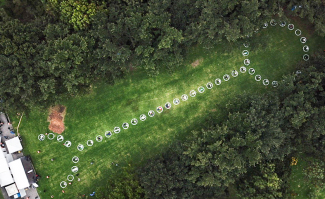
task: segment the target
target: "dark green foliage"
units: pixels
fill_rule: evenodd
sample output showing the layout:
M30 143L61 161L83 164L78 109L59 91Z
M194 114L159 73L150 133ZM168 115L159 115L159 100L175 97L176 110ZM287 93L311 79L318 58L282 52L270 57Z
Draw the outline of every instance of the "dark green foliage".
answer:
M101 185L98 192L96 192L96 197L99 198L106 198L111 199L115 198L122 199L141 199L145 198L144 192L142 188L139 184L139 182L136 176L132 170L128 167L124 168L117 173L110 177L114 180L107 181L107 185Z
M293 142L300 146L299 148L303 147L303 151L319 154L324 154L324 139L325 125L324 120L325 116L324 109L324 102L325 73L324 68L325 64L325 60L324 56L318 56L312 59L308 62L301 64L300 68L302 73L298 75L293 75L286 78L285 81L279 89L280 95L282 98L282 109L285 115L287 133L289 131L292 135L292 142Z
M309 21L315 25L315 29L321 36L325 36L325 15L324 11L325 7L325 2L322 0L305 0L301 1L295 0L290 0L292 1L288 1L288 8L290 9L294 6L296 6L296 9L294 11L290 11L291 14L296 15L297 15L303 18L307 18Z
M44 19L35 20L31 23L24 24L15 19L11 20L2 10L0 25L2 27L0 31L1 38L0 43L0 67L2 70L2 74L0 80L1 89L0 94L5 101L7 105L16 105L18 109L22 108L22 109L33 106L36 101L38 101L37 97L41 96L41 90L38 83L38 80L44 78L43 70L38 68L38 62L41 57L41 48L39 44L44 36L42 31L45 23Z
M213 198L218 195L220 196L224 195L224 189L210 185L205 186L203 183L197 183L190 179L191 171L193 167L189 161L192 159L187 156L183 156L182 153L185 147L180 144L175 144L165 153L161 156L151 160L139 171L140 182L145 191L146 196L150 198Z
M239 198L248 199L258 199L267 198L272 199L279 198L283 198L286 189L284 180L278 174L276 171L276 164L270 163L265 162L260 164L255 167L250 168L247 174L241 178L237 183L236 181L237 189L237 194Z

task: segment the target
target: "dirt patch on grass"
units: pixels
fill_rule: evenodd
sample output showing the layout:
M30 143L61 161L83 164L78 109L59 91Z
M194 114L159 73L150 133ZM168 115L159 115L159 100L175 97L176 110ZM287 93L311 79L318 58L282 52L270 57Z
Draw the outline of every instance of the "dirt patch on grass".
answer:
M191 64L192 67L194 68L200 65L203 61L202 57L201 59L198 59L196 60L192 63Z
M49 130L50 130L55 133L61 134L65 129L64 123L64 119L66 112L66 107L62 105L57 105L55 106L50 108L48 119L48 122L50 122L49 126Z
M294 28L300 29L298 28L301 27L305 28L308 32L308 33L311 37L315 32L315 28L314 25L307 20L308 19L303 19L298 16L293 16L288 14L287 17L292 20L295 24L295 27L297 23L297 27Z

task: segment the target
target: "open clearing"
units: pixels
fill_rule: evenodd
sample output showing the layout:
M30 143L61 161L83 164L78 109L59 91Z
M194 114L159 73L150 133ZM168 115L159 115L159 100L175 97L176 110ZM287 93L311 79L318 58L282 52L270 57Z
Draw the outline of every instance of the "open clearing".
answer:
M199 86L204 86L209 82L213 83L216 78L222 79L224 74L231 74L232 69L239 71L245 58L242 54L243 50L248 49L251 63L247 68L253 67L259 75L272 81L276 80L280 81L283 75L295 71L295 65L302 60L304 44L300 43L300 37L294 35L294 31L289 31L287 27L282 28L278 26L263 29L255 36L257 40L263 40L267 45L256 48L252 46L245 48L242 41L235 43L225 43L208 50L198 47L193 48L188 56L185 66L170 74L162 71L160 75L153 78L147 77L143 71L137 70L124 79L118 81L113 86L100 82L93 86L92 92L85 96L78 96L59 103L67 107L64 123L65 124L64 139L72 142L72 146L68 148L64 146L62 142L47 139L41 142L36 138L40 134L50 133L47 120L48 112L41 110L35 110L28 116L23 119L19 131L22 135L25 148L24 153L31 155L38 173L42 176L50 175L49 179L41 177L39 191L41 198L48 198L52 195L56 198L81 198L83 194L89 195L107 180L110 173L116 172L123 167L130 166L134 167L143 164L145 160L161 152L170 144L177 140L185 140L189 130L201 128L200 124L210 112L217 112L220 120L225 113L222 108L235 95L242 92L259 93L274 88L255 81L254 77L246 73L241 73L235 78L231 77L228 82L223 81L219 86L214 85L211 90L207 89L202 94L198 92L195 98L189 97L187 101L181 101L179 105L175 106L172 102L175 97L180 99L182 94L189 94L190 90L197 90ZM64 195L61 191L60 182L67 181L67 176L72 173L70 168L75 165L79 167L79 182L75 179L72 184L66 187ZM325 42L315 36L309 38L308 32L301 27L294 27L302 29L302 36L307 36L307 43L312 50L307 54L311 55L315 49L321 51L319 45ZM173 104L170 110L165 109L161 114L156 113L154 117L148 117L148 110L155 110L157 106L163 106L167 101ZM108 138L103 135L107 131L112 131L116 125L121 128L120 134L115 134ZM125 121L131 125L128 130L123 130L121 126ZM190 65L198 59L205 60L195 67ZM138 118L138 124L134 126L130 124L132 118ZM72 161L72 156L78 156L80 160L76 165ZM139 121L140 114L147 114L146 121ZM86 148L82 151L77 150L77 144L83 144ZM90 147L86 145L87 140L94 140L94 145ZM99 135L103 136L103 141L98 143L95 139ZM118 162L120 167L112 166L111 162ZM37 150L42 150L38 155ZM50 158L54 158L53 163Z

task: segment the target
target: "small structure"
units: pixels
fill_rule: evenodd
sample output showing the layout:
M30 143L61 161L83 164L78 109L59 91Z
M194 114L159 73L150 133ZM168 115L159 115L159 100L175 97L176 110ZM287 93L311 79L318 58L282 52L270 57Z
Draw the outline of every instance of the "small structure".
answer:
M24 189L30 186L30 185L27 178L26 173L23 166L21 159L17 159L9 163L9 166L14 179L17 187L20 191L20 189Z
M19 193L19 191L16 186L17 185L14 184L10 185L6 187L5 188L7 192L8 196L12 196L18 193Z
M0 187L3 187L8 185L14 183L14 181L11 175L9 168L8 162L6 158L5 152L3 152L0 148ZM1 141L1 137L0 139Z
M6 141L7 142L5 142L7 146L8 152L9 153L11 154L22 150L23 148L20 141L18 137L15 137L11 139Z

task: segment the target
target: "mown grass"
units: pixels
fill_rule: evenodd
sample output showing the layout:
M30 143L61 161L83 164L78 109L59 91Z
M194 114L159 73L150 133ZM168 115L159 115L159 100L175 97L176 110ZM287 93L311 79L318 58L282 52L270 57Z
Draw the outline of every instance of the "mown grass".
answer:
M173 74L163 73L153 78L147 77L143 71L138 70L119 81L113 86L100 82L94 85L91 92L84 96L79 96L60 102L68 108L65 120L66 129L63 135L65 139L72 141L72 147L67 148L55 140L38 141L37 136L42 133L50 133L47 120L48 112L43 110L34 110L27 116L23 118L19 131L23 137L24 153L31 155L38 173L42 176L39 191L41 198L49 198L53 195L57 198L79 198L84 194L88 195L98 187L108 180L110 173L114 172L125 166L140 166L149 158L163 151L173 142L186 139L190 130L201 128L207 115L211 112L219 112L219 121L226 114L224 110L225 104L230 101L233 96L243 92L258 93L273 89L272 86L263 86L261 82L257 82L247 72L217 86L216 85L210 90L206 89L203 94L197 93L196 98L191 98L177 106L172 104L172 108L150 118L143 122L139 121L138 125L134 126L130 124L130 128L100 142L94 140L97 135L104 136L104 132L108 130L112 131L115 126L121 127L123 122L129 122L133 118L139 118L139 114L146 114L150 110L154 110L159 105L163 106L167 102L172 102L177 96L180 100L181 95L201 86L205 86L207 82L212 82L235 69L239 70L243 63L244 58L241 53L244 48L241 41L235 44L222 43L213 49L207 50L197 46L192 48L183 67L176 70ZM252 50L248 57L251 61L251 65L262 78L267 78L271 81L276 80L281 80L282 75L295 71L296 64L302 59L303 52L299 37L295 36L293 31L278 26L266 28L256 35L256 39L267 39L267 46ZM59 185L60 181L67 181L66 176L72 173L70 168L76 164L79 168L79 182L75 179L72 184L68 186L63 194ZM312 36L307 42L312 51L318 50L320 42L320 38ZM194 68L189 64L199 58L203 59L202 63ZM81 162L74 164L71 160L74 155L79 156ZM86 142L90 139L95 141L93 147L87 147ZM79 143L85 145L85 149L81 152L76 149ZM111 162L119 162L119 167L113 166ZM39 155L36 150L42 150ZM49 161L53 157L54 161ZM91 166L90 162L95 162ZM47 174L50 178L46 179ZM17 124L17 118L14 124Z

